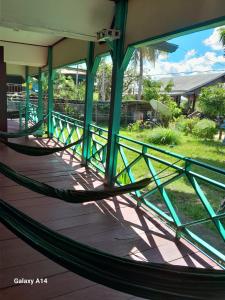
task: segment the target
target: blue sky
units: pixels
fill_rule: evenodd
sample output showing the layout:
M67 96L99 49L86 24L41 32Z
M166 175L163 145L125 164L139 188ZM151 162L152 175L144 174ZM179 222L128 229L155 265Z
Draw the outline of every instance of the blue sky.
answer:
M219 31L220 27L217 28L201 31L195 33L189 34L176 38L170 40L169 42L173 43L178 45L178 49L174 53L166 55L164 54L160 55L155 64L155 66L146 62L144 66L145 71L145 75L149 75L155 79L159 79L166 76L186 75L190 75L200 73L213 72L221 70L225 70L225 63L224 50L220 41L219 40ZM108 58L109 64L112 60ZM84 67L83 65L80 67Z
M225 70L225 62L224 51L222 46L219 40L219 28L212 29L201 31L176 38L170 40L169 42L173 43L178 45L178 49L174 53L166 55L160 55L155 65L155 67L146 63L145 68L145 75L155 75L156 77L160 77L174 73L177 73L177 75L194 74L201 72L210 72L222 70Z

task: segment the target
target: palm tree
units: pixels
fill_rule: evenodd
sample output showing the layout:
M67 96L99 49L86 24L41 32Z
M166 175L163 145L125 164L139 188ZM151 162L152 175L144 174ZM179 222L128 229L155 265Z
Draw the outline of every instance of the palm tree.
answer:
M155 64L156 60L160 53L171 53L177 50L178 46L174 44L166 42L162 42L154 45L142 47L137 49L136 50L134 54L132 60L132 64L133 62L135 69L139 66L138 87L138 91L137 100L141 100L142 90L143 86L144 68L144 62L147 61L151 62L151 63Z
M225 48L225 28L224 27L220 29L220 40Z
M149 61L153 63L155 63L156 59L158 56L159 52L150 46L146 47L144 47L136 49L136 50L133 57L133 62L135 69L139 65L138 85L138 89L137 100L141 100L142 90L143 85L144 69L144 60Z

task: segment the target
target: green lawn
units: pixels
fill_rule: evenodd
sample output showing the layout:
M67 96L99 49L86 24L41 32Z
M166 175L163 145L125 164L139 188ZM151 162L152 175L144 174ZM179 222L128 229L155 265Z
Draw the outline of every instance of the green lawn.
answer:
M153 145L163 149L168 150L175 153L179 154L216 166L220 168L225 168L225 146L219 141L208 141L200 140L190 135L186 136L182 133L180 133L181 137L181 145L172 146L166 145L167 146L161 145ZM131 138L145 143L149 143L148 138L149 130L144 130L140 132L131 132L125 129L120 130L120 135L126 136Z

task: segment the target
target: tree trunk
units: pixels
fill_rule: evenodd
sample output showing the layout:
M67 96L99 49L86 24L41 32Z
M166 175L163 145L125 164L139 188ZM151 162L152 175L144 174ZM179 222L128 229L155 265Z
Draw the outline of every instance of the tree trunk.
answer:
M105 68L103 68L102 75L102 79L101 90L101 94L100 92L101 96L101 100L104 101L106 100L105 97L106 99L105 94Z
M79 69L77 64L76 75L76 86L78 86L79 78Z
M137 100L141 100L142 93L143 81L143 52L141 48L140 47L139 52L140 65L139 74L138 87L138 91Z

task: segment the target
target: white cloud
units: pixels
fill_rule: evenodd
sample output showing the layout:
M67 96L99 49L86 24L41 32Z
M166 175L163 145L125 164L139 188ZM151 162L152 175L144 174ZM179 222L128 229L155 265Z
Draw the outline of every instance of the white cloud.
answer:
M197 53L198 52L194 49L190 49L192 50L187 51L185 55L185 58L187 58L195 56Z
M158 61L156 63L154 68L152 65L150 67L149 64L147 69L146 67L146 75L150 75L155 76L163 74L180 73L188 73L193 74L199 72L209 71L213 71L215 68L216 63L224 64L225 67L225 57L222 55L218 55L214 52L207 51L204 55L197 57L193 57L193 56L189 58L186 57L182 60L178 62Z
M213 31L213 32L207 39L203 40L203 44L209 47L213 50L222 50L223 48L222 43L220 41L220 36L219 31L221 27L219 28L215 28Z
M164 52L161 52L158 57L158 60L166 60L168 57L168 53Z

